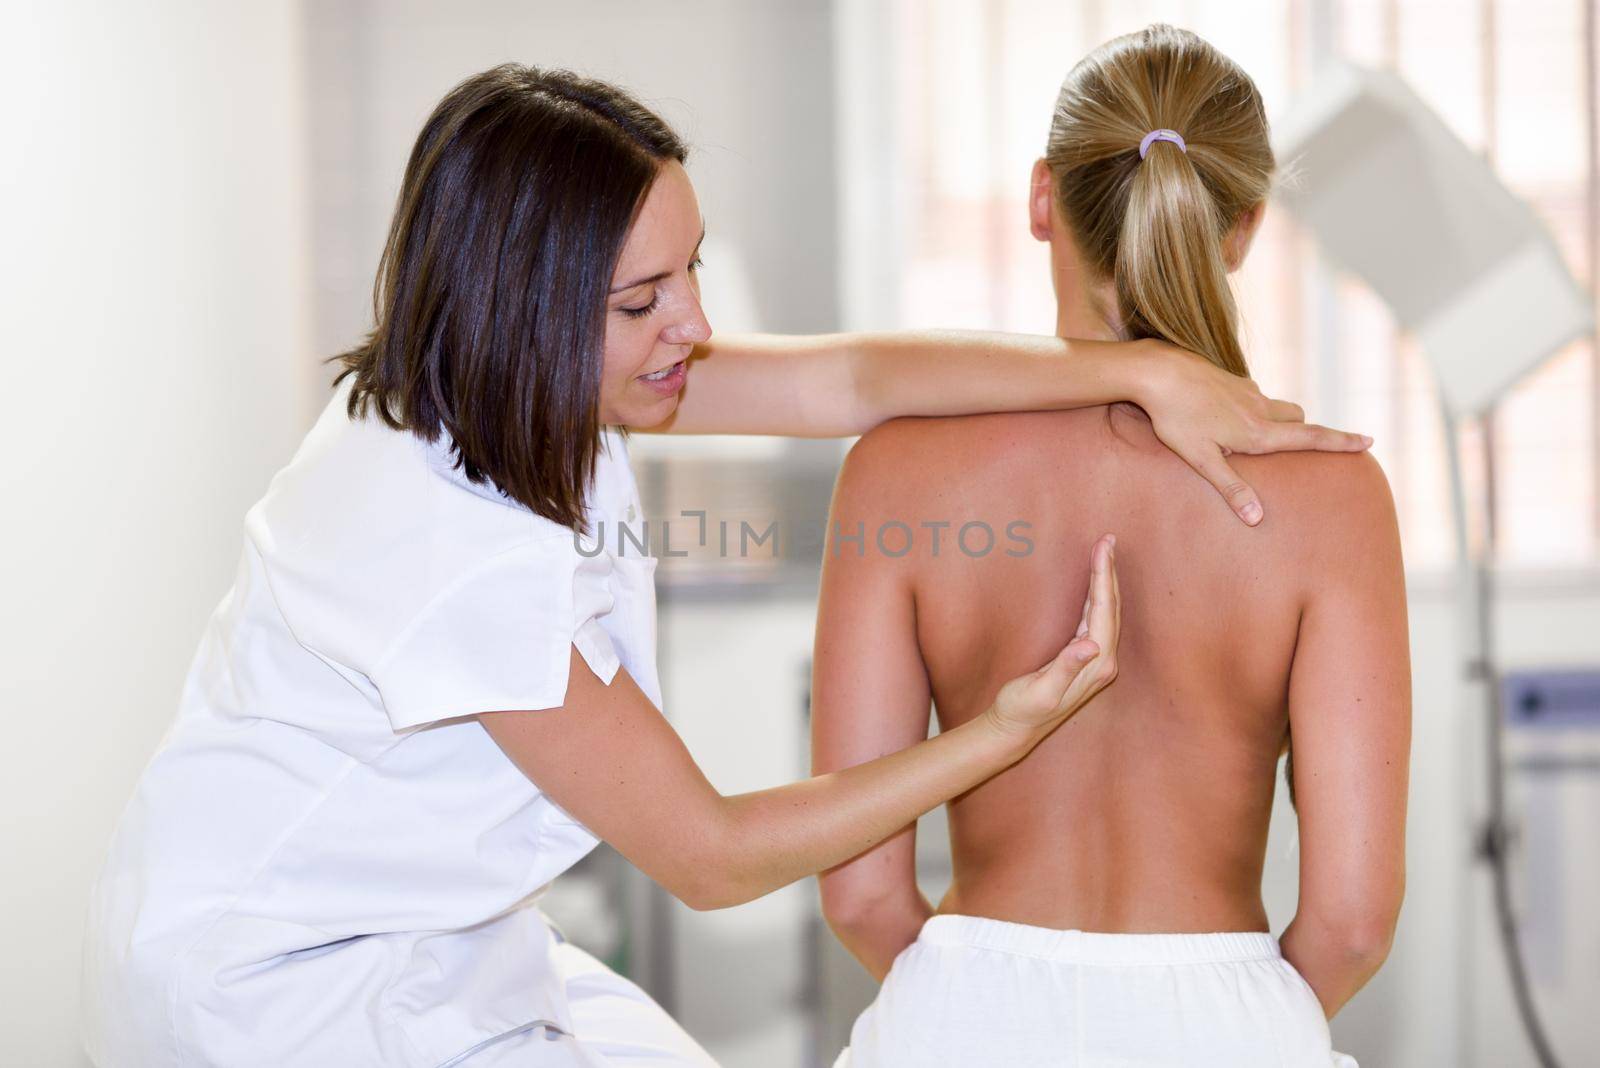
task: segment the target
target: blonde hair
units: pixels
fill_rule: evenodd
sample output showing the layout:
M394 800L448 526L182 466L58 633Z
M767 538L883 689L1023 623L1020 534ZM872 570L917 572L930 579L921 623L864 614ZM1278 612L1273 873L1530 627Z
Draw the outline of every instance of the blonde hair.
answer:
M1251 78L1236 64L1196 34L1162 23L1104 43L1071 69L1058 95L1045 156L1053 177L1055 193L1088 269L1098 278L1114 280L1121 329L1127 338L1157 337L1200 354L1237 376L1249 373L1237 335L1237 314L1223 255L1223 239L1244 212L1267 199L1276 167L1263 102ZM1142 160L1138 148L1145 133L1160 128L1175 130L1187 141L1187 151L1167 141L1153 141Z

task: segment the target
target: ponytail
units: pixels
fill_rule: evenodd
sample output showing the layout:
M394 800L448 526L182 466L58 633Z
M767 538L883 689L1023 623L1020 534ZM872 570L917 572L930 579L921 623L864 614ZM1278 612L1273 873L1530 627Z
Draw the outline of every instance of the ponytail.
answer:
M1231 227L1269 195L1275 166L1263 104L1254 83L1244 71L1197 35L1161 23L1108 42L1076 64L1061 87L1046 152L1057 196L1086 266L1098 279L1114 283L1120 332L1128 338L1159 338L1199 354L1225 370L1244 377L1249 373L1237 333L1238 317L1222 249Z
M1222 239L1233 220L1220 218L1217 206L1183 148L1155 142L1130 179L1113 271L1118 305L1127 337L1156 337L1202 355L1229 372L1247 377L1249 372L1237 336L1237 311L1222 255Z

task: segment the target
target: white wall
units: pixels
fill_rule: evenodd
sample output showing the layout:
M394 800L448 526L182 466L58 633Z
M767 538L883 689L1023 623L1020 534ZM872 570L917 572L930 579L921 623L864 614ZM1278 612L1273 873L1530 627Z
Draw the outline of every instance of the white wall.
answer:
M752 598L745 601L666 603L661 614L661 653L666 706L675 727L710 780L724 793L740 793L792 782L809 774L809 726L806 704L815 613L814 600ZM715 912L693 912L674 900L666 910L671 937L670 992L678 1019L727 1068L809 1068L808 974L817 894L814 880L804 879L752 903Z
M279 4L210 5L156 0L142 4L62 3L8 5L0 16L0 119L7 145L0 199L6 205L0 292L9 461L0 471L5 521L1 526L0 707L5 717L6 774L0 777L0 846L6 859L0 906L8 964L0 970L0 1026L6 1063L51 1068L81 1064L76 1030L79 939L88 887L132 784L174 712L183 676L206 617L226 588L239 549L242 514L293 449L308 415L302 406L308 341L300 46L295 8Z
M836 329L833 114L830 5L823 2L700 0L666 3L595 0L574 4L517 0L458 0L447 5L425 0L321 0L305 4L309 24L317 280L316 345L325 352L349 345L370 322L371 280L410 148L427 114L446 91L471 74L506 61L570 69L623 84L670 121L690 145L690 170L708 226L708 238L734 245L744 261L764 328L785 333ZM709 288L723 264L708 255L705 276Z

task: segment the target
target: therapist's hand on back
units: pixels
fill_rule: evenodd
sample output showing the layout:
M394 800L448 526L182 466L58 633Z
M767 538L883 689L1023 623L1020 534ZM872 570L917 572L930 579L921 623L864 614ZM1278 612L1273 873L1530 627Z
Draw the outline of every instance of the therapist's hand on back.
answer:
M1044 736L1071 716L1117 676L1116 649L1120 626L1120 594L1114 567L1114 534L1100 537L1091 549L1091 579L1076 636L1052 661L1036 671L1009 681L1000 690L985 716L1000 730Z
M496 743L543 792L658 883L694 909L738 905L843 862L871 848L930 810L1018 761L1114 678L1120 608L1109 536L1094 545L1089 593L1075 638L1044 666L1004 685L987 713L925 741L853 767L753 793L723 796L705 777L669 723L623 668L607 686L594 674L576 648L572 648L565 704L556 709L484 712L476 717ZM725 715L761 715L765 710L734 705Z

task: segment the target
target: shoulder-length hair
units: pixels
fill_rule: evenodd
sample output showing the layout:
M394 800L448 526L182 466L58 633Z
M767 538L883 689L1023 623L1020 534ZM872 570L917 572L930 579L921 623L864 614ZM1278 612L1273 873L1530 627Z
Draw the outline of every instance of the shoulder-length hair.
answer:
M425 124L411 152L374 287L375 327L362 345L329 359L343 364L335 384L353 375L347 414L356 419L371 405L386 424L435 443L442 429L450 435L457 464L474 484L490 480L504 496L561 525L581 530L600 442L599 393L609 287L626 235L662 164L686 159L686 147L663 120L620 88L571 73L506 63L468 78L442 99Z

